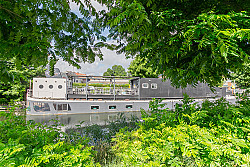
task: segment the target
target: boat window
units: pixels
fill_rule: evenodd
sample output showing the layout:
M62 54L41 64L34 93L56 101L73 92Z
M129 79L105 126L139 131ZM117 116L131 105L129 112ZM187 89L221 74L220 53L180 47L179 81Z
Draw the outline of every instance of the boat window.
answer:
M157 89L157 84L156 83L152 83L151 85L151 89Z
M116 109L116 105L112 105L110 106L109 107L110 111L112 109Z
M33 105L34 110L37 112L46 112L50 111L50 107L49 107L48 103L44 103L34 102Z
M57 111L71 111L71 108L69 104L53 104L53 105L56 111L57 108Z
M67 107L68 109L67 104L62 104L63 108L63 110L68 110Z
M99 106L95 105L96 106L91 106L91 110L98 110L99 108Z
M53 105L55 110L57 110L57 107L56 106L58 105L54 104Z
M62 89L62 85L58 85L58 89Z
M53 87L53 85L49 85L49 88L52 89Z
M126 108L130 109L133 108L132 105L126 105Z
M44 86L43 85L39 85L39 88L42 89L43 89Z
M148 83L143 83L142 86L142 88L148 88Z
M57 106L59 112L60 109L61 111L62 109L62 104L58 104L58 108Z

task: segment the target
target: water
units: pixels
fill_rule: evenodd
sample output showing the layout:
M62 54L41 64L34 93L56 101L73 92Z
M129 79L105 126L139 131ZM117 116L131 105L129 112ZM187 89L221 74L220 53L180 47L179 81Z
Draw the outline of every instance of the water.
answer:
M109 123L110 122L115 121L122 118L123 117L127 118L127 120L133 119L134 118L138 118L138 120L141 116L141 112L137 112L133 111L135 112L122 112L102 113L90 113L78 114L58 115L41 115L37 116L33 115L27 115L26 118L27 122L29 120L33 120L37 123L43 123L41 124L52 125L56 123L54 122L56 121L57 122L64 125L67 129L75 127L75 125L77 125L81 124L81 126L87 126L95 124L101 125L105 125ZM54 121L51 120L56 120Z

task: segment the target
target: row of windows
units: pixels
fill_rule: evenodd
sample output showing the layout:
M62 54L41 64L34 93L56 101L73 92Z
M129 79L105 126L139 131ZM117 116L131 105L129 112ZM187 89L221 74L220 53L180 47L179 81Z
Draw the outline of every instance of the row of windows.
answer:
M63 86L62 85L58 85L58 89L62 89ZM39 88L42 89L44 88L44 85L39 85ZM49 88L52 89L53 89L54 86L53 85L49 85Z
M46 103L34 102L33 105L35 111L37 112L41 111L42 112L46 112L50 111L50 107L49 107L48 103ZM54 102L53 106L56 111L71 111L71 108L69 104L55 104ZM93 105L89 108L92 110L99 110L100 108L100 106L98 105ZM110 105L108 106L109 110L113 110L117 108L116 105ZM126 105L127 110L128 109L132 109L133 107L133 105Z
M157 84L155 83L151 83L151 89L157 89ZM149 88L149 84L147 83L143 83L142 86L142 88Z
M93 105L93 107L92 105L90 109L93 110L99 110L100 108L100 106L98 105ZM111 110L116 109L116 105L110 105L108 106L109 110ZM131 109L134 107L131 105L126 105L126 108Z

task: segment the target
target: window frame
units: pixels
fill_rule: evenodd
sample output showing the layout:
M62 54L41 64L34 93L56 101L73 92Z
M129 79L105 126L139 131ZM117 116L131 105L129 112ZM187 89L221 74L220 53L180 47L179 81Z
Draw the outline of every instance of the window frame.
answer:
M148 83L142 83L142 88L148 88L149 86L149 84ZM144 84L145 84L148 86L144 86Z
M44 87L43 83L42 85L41 83L38 87L40 88L38 89L43 89Z
M116 110L116 107L118 106L114 105L109 105L108 108L110 110ZM115 108L110 108L113 107Z
M100 106L98 105L91 105L90 108L92 110L99 110L100 108ZM91 107L98 107L96 109Z
M40 102L33 102L33 105L32 103L34 111L37 112L50 112L51 110L49 104L50 103Z
M133 105L131 104L126 104L125 108L126 106L126 109L132 109L133 107ZM131 106L131 108L128 107Z
M157 88L157 83L151 83L151 89L158 89ZM155 87L153 88L153 85L155 85Z
M66 112L71 111L71 107L70 104L66 103L53 103L53 108L54 106L55 111L59 112L63 112L61 111ZM65 106L66 104L66 110L64 110ZM60 111L59 109L59 105L61 105L60 107Z

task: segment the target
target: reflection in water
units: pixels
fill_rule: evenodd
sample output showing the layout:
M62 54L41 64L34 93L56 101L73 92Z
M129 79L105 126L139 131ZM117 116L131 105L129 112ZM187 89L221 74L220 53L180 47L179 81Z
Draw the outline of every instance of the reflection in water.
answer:
M52 119L58 121L58 123L63 124L68 128L73 127L82 123L82 126L93 125L93 124L104 125L108 123L109 122L115 121L123 116L127 118L128 119L135 118L139 118L141 117L141 113L139 112L113 112L111 113L89 113L79 114L59 115L41 115L37 116L33 115L27 115L26 118L27 122L29 120L33 120L37 123L42 123L47 125L51 125L55 124L55 121L51 121Z

